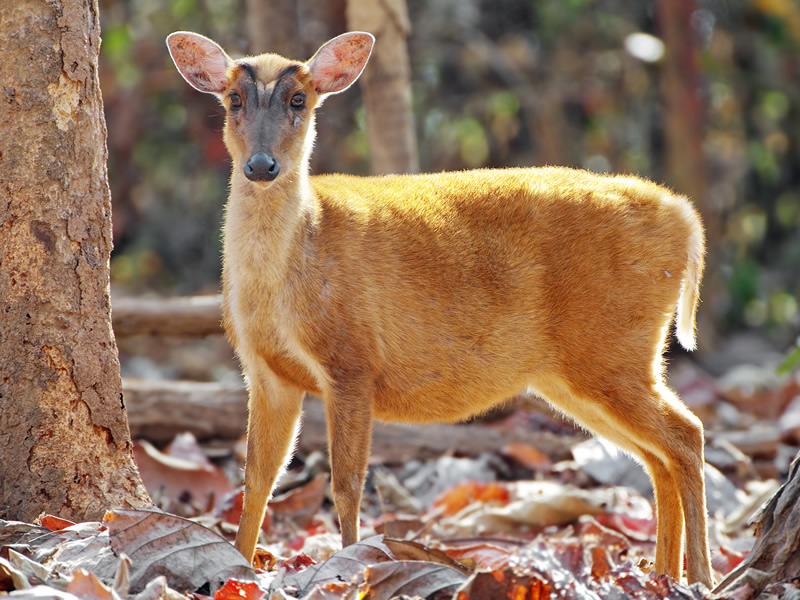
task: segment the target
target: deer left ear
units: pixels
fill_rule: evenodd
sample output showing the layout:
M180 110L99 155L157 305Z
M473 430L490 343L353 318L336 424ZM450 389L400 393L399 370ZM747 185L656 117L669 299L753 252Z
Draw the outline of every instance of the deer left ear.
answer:
M313 79L316 91L323 95L339 93L348 88L361 74L371 54L375 39L371 34L364 32L349 32L334 38L323 45L307 63Z
M219 95L227 88L227 69L233 62L221 47L212 40L201 35L191 32L175 32L168 36L167 43L170 54L179 72L190 85L199 91Z

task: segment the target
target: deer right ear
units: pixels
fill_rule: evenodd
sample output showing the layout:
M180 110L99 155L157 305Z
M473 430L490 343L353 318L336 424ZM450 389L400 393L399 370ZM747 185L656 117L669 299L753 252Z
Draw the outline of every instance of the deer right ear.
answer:
M167 37L167 44L172 59L176 67L185 80L193 87L199 91L218 95L222 94L228 85L227 74L228 67L233 64L232 60L219 45L210 39L198 34L190 32L174 32Z

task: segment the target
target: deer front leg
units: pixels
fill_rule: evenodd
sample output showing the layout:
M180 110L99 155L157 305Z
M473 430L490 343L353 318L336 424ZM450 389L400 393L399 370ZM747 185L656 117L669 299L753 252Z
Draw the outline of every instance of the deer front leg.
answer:
M330 458L332 471L332 491L339 518L343 547L357 542L359 537L359 509L370 451L372 427L372 397L367 384L360 388L351 384L347 388L334 391L326 403Z
M251 378L249 388L249 410L247 436L247 451L245 471L245 489L242 515L234 546L252 563L260 528L263 521L267 503L279 474L291 455L302 409L303 390L284 383L270 373Z

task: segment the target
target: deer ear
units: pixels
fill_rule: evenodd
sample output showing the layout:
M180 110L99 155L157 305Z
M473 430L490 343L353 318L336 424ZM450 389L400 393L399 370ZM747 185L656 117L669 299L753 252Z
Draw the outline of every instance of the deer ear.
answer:
M227 88L227 69L233 63L231 59L219 45L210 39L198 34L190 32L174 32L167 37L167 45L172 59L176 67L185 80L193 87L202 92L220 95Z
M341 35L325 43L307 63L314 81L316 91L322 94L334 94L345 90L360 76L371 54L375 39L371 34L363 32L349 32Z

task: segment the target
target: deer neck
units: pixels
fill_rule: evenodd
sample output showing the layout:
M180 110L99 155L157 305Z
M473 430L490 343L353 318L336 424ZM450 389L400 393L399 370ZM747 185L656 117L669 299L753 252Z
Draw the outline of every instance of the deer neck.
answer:
M240 166L234 163L230 197L226 210L224 236L226 277L249 270L258 271L258 278L262 285L282 285L292 268L292 263L302 259L303 242L297 243L307 236L310 224L317 220L313 217L318 211L318 204L310 188L307 168L303 164L296 172L284 174L270 186L265 188L249 181L244 176ZM236 265L236 273L231 272L232 265Z

